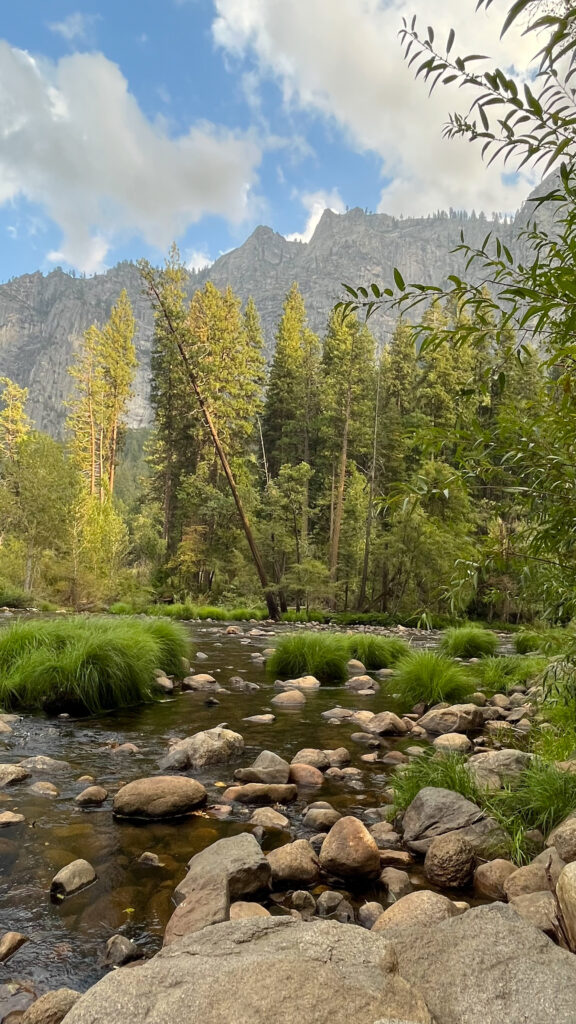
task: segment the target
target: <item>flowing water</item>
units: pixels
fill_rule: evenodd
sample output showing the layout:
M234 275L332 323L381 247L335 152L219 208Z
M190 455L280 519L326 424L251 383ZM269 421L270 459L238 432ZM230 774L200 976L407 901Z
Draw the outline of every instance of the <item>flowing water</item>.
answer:
M388 782L383 764L367 764L360 759L366 748L348 740L358 728L345 724L329 725L320 712L337 705L377 711L395 708L390 684L383 684L377 696L361 697L342 688L325 687L307 697L306 706L295 711L277 710L274 724L260 725L244 721L245 717L269 710L274 691L262 665L250 656L272 645L280 629L262 628L263 636L226 636L225 627L191 626L192 649L206 653L206 660L193 660L194 671L212 673L223 686L233 674L260 684L260 691L218 695L219 705L207 706L205 693L182 693L161 702L92 719L50 719L41 715L27 716L13 723L12 735L0 735L0 762L15 762L37 754L68 762L64 767L35 775L28 781L0 791L0 809L23 813L25 823L0 830L0 931L21 931L31 939L11 960L0 966L0 984L11 979L25 980L40 991L65 985L83 990L103 976L102 955L107 938L119 930L135 940L149 954L159 948L165 925L173 910L172 894L191 856L218 839L252 828L247 822L252 810L235 805L230 816L221 820L211 811L169 823L127 823L112 818L110 798L101 808L80 809L73 798L90 783L78 781L86 774L113 793L125 782L157 773L169 741L224 723L244 736L247 749L238 761L190 773L208 788L209 804L218 804L222 783L231 784L235 768L249 765L262 749L271 749L289 760L301 747L330 748L346 745L362 775L343 781L326 779L321 791L304 793L285 813L294 820L294 837L302 832L300 818L303 806L312 799L327 799L340 811L355 813L382 803L380 794ZM94 865L99 877L93 886L55 905L49 898L50 881L60 868L80 856ZM29 784L46 779L58 786L59 797L34 796ZM142 866L137 860L145 850L159 855L162 867ZM285 833L266 832L263 845L265 850L288 839ZM139 753L114 753L114 744L135 743ZM411 741L397 741L400 750Z

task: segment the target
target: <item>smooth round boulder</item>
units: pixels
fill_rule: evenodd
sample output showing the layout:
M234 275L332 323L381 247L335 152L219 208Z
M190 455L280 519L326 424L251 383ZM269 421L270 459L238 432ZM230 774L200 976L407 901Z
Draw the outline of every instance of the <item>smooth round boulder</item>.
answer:
M76 796L75 801L79 806L99 806L108 798L108 791L104 788L100 786L89 786L79 794Z
M478 897L502 901L506 901L505 882L517 870L517 866L510 861L500 858L495 859L479 865L474 872L474 892Z
M261 917L271 917L270 912L264 907L257 903L246 901L236 901L230 905L230 921Z
M272 882L276 885L283 885L289 882L295 882L304 885L311 885L318 881L320 873L318 858L309 842L302 839L270 851L267 856L272 872Z
M278 693L271 701L272 704L280 708L295 708L302 707L306 702L306 698L303 692L300 690L291 689Z
M418 890L404 896L387 908L373 926L372 932L383 933L392 932L401 929L418 927L425 928L438 924L459 913L453 902L438 893L428 890Z
M71 896L90 885L96 880L97 876L95 871L91 864L83 859L77 859L62 868L52 879L50 890L51 897L56 900Z
M303 819L303 825L307 828L313 829L316 832L328 832L332 826L343 816L331 806L326 807L310 807L306 812Z
M446 733L438 736L434 739L433 744L435 749L443 752L464 754L472 750L473 744L464 733Z
M432 840L425 857L424 870L430 882L441 888L460 888L467 885L471 881L475 865L475 854L472 845L464 838L455 833L448 833Z
M116 817L155 820L182 817L206 803L207 795L204 785L191 778L179 776L157 776L135 780L122 787L114 797L113 812Z
M311 765L298 763L290 766L289 782L303 788L320 788L324 782L324 777L321 771Z
M81 993L69 988L62 988L44 993L25 1011L19 1024L61 1024L67 1014L81 997Z
M291 765L302 764L309 765L314 767L321 771L328 769L332 765L325 751L314 748L303 748L295 754L290 763Z
M320 863L322 870L337 877L353 879L359 877L375 877L380 871L380 855L377 844L361 821L352 816L345 816L335 823L328 833L322 845L320 856Z

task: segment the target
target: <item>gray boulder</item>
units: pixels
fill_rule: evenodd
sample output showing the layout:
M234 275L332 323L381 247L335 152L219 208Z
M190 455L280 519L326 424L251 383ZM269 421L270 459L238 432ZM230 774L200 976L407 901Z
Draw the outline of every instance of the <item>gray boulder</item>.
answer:
M170 945L187 935L211 925L230 920L230 900L228 882L226 874L217 872L203 876L198 874L194 881L194 887L189 894L176 908L169 920L164 934L163 945Z
M253 835L247 832L236 836L219 840L191 858L188 864L188 873L175 890L175 901L179 903L206 884L207 877L225 878L231 900L239 899L268 887L271 876L270 864Z
M77 859L62 868L53 878L50 889L51 896L58 899L70 896L93 883L97 877L95 870L90 863L83 859Z
M43 993L24 1013L19 1024L61 1024L66 1015L80 998L82 994L69 988L63 988Z
M350 1024L351 1020L375 1024L390 1024L393 1020L407 1024L431 1024L432 1019L420 994L407 985L397 972L392 946L384 939L362 929L331 922L306 922L272 917L226 922L188 937L161 952L137 969L115 971L89 990L66 1017L66 1024L108 1024L112 1021L128 1020L133 1024L190 1024L194 1021L211 1024L311 1024Z
M247 783L260 783L283 784L288 782L290 767L288 762L272 751L264 749L249 768L237 769L234 774L235 779Z
M574 1024L576 1000L576 960L572 954L558 948L538 929L520 918L513 909L500 903L479 907L423 931L410 931L396 937L394 943L398 956L400 973L422 992L437 1024L550 1024Z
M172 744L166 757L161 761L160 766L163 770L167 769L184 770L191 768L198 768L213 764L225 763L241 754L244 750L244 741L241 735L231 730L219 726L212 729L200 732Z
M444 708L432 709L418 721L418 725L429 733L433 734L456 733L465 733L480 729L483 724L483 717L481 709L474 704L461 704Z
M425 854L432 840L437 836L456 831L464 838L469 841L480 856L486 848L494 847L494 852L502 832L495 822L486 816L482 809L456 792L438 787L424 787L417 795L407 809L403 819L404 840L410 850L414 852Z
M477 783L488 788L498 788L509 780L514 780L529 763L532 758L532 754L513 748L507 748L478 754L471 757L468 762L469 769ZM499 787L495 785L496 779L499 780Z

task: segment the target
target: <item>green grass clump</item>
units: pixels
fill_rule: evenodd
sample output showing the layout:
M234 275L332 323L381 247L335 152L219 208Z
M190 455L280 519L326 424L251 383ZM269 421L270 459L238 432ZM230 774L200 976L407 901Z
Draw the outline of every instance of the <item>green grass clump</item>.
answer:
M54 620L31 620L13 625L0 633L0 706L9 709L40 709L52 712L94 713L137 704L152 698L155 668L181 676L181 658L187 651L185 635L176 624L79 616Z
M523 655L535 652L539 650L542 639L542 635L534 631L523 630L517 633L514 638L514 646L518 655Z
M25 609L29 607L34 603L31 595L23 591L11 588L0 589L0 607L4 607L14 609Z
M413 758L410 762L393 773L390 780L394 793L394 806L399 810L405 810L423 787L434 787L448 789L458 793L475 803L479 802L481 794L467 766L466 758L457 754L447 754L437 757L428 752L418 757Z
M514 656L486 657L470 668L478 680L481 687L492 694L499 692L504 692L514 685L524 685L534 682L546 667L546 658L538 655L527 656L522 655Z
M463 626L456 628L448 629L445 634L441 646L442 651L452 657L466 658L485 657L494 654L498 645L497 637L489 631L475 626Z
M428 706L444 701L455 703L466 701L474 690L474 683L465 670L445 656L431 651L412 652L401 659L396 666L396 674L394 678L394 690L399 694L402 705L406 710L423 701Z
M125 602L114 602L108 609L109 614L115 615L119 615L124 616L134 614L133 606Z
M297 611L292 608L281 614L281 621L291 623L301 623L314 622L323 624L330 621L330 616L322 611L317 609L313 609Z
M573 773L560 770L540 757L535 757L521 774L516 785L508 787L492 796L491 802L497 811L503 816L520 818L526 829L539 829L546 835L557 825L576 810L576 777Z
M393 637L382 637L359 633L350 637L348 641L349 656L361 661L367 669L374 670L393 667L403 656L409 653L409 647L403 640Z
M289 634L281 639L274 653L268 661L267 666L270 677L284 679L295 678L309 674L314 676L323 684L339 684L345 681L347 677L346 665L349 658L349 650L346 638L337 634L325 633L304 633L298 634Z

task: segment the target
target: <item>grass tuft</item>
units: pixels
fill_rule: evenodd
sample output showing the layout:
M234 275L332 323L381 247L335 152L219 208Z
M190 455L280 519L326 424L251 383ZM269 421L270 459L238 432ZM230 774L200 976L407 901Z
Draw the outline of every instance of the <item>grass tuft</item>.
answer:
M404 811L421 790L426 787L436 787L451 790L476 803L480 802L481 794L467 766L466 758L461 755L451 753L440 756L425 753L413 759L406 765L394 772L390 779L394 794L394 806L399 810Z
M367 634L359 633L350 637L348 642L349 656L360 660L367 669L373 670L392 667L404 656L408 654L410 649L403 640L393 637L380 637Z
M514 656L486 657L470 668L473 674L478 680L483 689L492 694L499 692L504 692L514 685L524 685L534 682L544 670L547 662L545 658L537 655L518 655Z
M315 676L323 684L339 684L345 681L347 677L346 664L349 657L349 649L347 640L344 636L327 633L304 633L298 634L289 634L281 639L274 653L268 661L267 666L270 677L284 679L295 678L308 674Z
M447 629L441 644L442 651L452 657L467 658L493 656L498 646L498 638L490 631L474 626L462 626L462 627Z
M421 702L431 705L444 701L455 703L465 701L475 689L473 682L465 670L445 656L431 651L409 653L396 664L396 674L394 678L394 690L399 694L402 705L406 710Z

